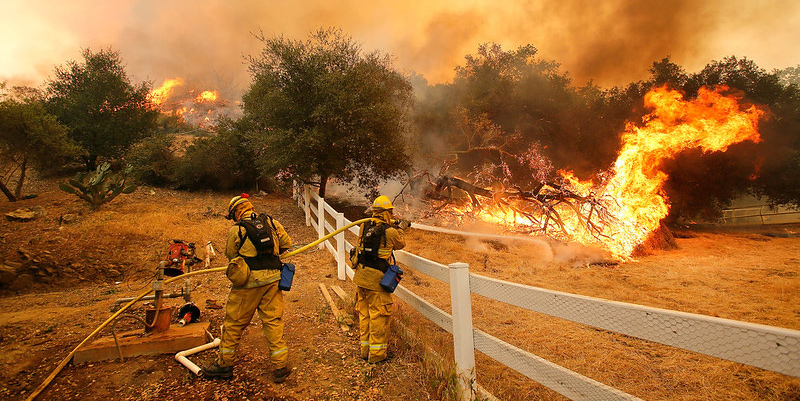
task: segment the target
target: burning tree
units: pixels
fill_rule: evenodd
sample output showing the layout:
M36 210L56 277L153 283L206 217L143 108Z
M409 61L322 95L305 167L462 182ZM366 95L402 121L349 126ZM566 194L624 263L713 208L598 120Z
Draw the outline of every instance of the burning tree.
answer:
M495 148L496 162L485 164L481 170L473 172L477 185L458 178L443 175L431 180L431 191L427 196L435 201L434 211L447 211L505 225L515 229L569 239L588 244L596 244L621 257L627 257L657 229L669 210L669 203L663 191L663 185L668 176L660 169L662 162L687 149L698 148L705 152L725 151L732 144L747 140L760 141L757 124L764 112L755 106L742 110L736 98L725 94L726 87L702 88L695 99L685 100L679 92L662 87L650 91L645 97L645 106L653 111L644 117L642 125L628 124L623 136L623 145L615 163L609 170L597 176L597 182L579 180L570 172L560 170L554 178L545 178L548 165L533 148L527 155L511 155ZM522 178L533 185L524 190L512 183L520 180L511 175L510 160L519 163L527 162L532 171L539 169L539 176ZM455 191L462 191L468 195L459 202ZM479 184L491 183L488 188Z
M184 79L177 77L169 79L165 79L161 86L149 92L148 99L165 115L175 118L179 123L206 130L214 128L222 120L226 117L234 117L241 114L237 102L231 102L221 96L218 90L203 90L197 89L186 83Z

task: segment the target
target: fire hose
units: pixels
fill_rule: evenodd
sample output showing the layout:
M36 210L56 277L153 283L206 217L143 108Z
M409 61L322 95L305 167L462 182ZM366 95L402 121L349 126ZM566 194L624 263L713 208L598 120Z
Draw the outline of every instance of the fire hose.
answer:
M52 381L69 362L73 357L80 347L87 343L98 333L127 309L154 290L152 288L140 294L117 311L91 333L70 352L57 366L54 370L26 399L26 401L33 401ZM372 220L379 220L374 218L365 218L356 221L332 232L329 234L296 250L289 252L281 257L287 258L303 252L356 225ZM166 284L195 275L225 271L228 267L214 268L190 272L165 280L163 284Z

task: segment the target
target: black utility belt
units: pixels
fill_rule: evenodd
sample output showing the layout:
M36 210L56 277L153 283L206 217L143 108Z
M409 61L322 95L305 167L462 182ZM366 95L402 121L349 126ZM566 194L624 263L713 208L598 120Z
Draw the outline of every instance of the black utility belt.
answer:
M250 267L251 272L252 271L271 270L281 270L282 267L280 266L278 267Z
M264 270L280 270L282 266L281 260L275 255L264 254L254 257L244 257L244 260L247 264L251 271Z
M389 266L389 262L382 258L370 258L362 256L359 256L358 261L362 266L371 268L385 273Z

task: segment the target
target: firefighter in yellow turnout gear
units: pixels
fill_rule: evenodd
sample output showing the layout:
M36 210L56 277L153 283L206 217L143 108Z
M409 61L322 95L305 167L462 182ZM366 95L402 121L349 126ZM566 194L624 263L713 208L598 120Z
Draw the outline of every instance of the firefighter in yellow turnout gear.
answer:
M216 361L202 370L205 377L232 378L235 349L240 340L244 330L249 324L255 312L258 311L274 368L273 377L274 382L281 383L288 377L291 371L287 364L288 348L284 336L284 325L282 319L284 308L283 292L278 288L282 263L278 257L292 246L292 240L281 224L265 214L257 215L246 193L232 199L229 204L227 218L235 221L228 234L225 252L230 261L226 274L233 284L226 305L218 357ZM254 241L260 243L260 253Z
M405 246L404 231L409 225L409 221L403 221L397 226L392 226L393 206L387 196L381 196L375 199L372 208L372 217L381 220L377 222L362 223L359 241L353 261L355 271L353 282L357 285L356 304L360 325L361 357L371 363L377 363L387 358L391 310L393 303L391 294L382 289L380 282L389 264L389 260L392 256L392 251L401 249Z

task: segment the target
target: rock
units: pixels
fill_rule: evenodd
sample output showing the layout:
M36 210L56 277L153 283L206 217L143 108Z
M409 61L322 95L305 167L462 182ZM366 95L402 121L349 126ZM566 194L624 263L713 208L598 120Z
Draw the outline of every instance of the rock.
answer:
M11 284L18 276L17 269L11 266L4 264L0 264L0 286L6 286Z
M25 290L35 283L35 279L32 275L28 274L20 274L13 282L8 289L15 291Z
M32 210L36 216L38 218L47 216L47 212L45 208L40 205L36 205L38 206L34 206Z
M206 308L211 309L222 309L223 307L218 304L217 304L216 300L211 299L207 299L206 302Z
M73 214L63 214L59 216L59 225L75 223L73 222L77 221L77 216Z
M30 251L29 251L24 248L20 247L17 251L21 256L23 260L28 260L32 259L32 257Z
M16 211L10 212L5 215L9 221L14 221L25 222L33 220L37 217L36 213L29 209L26 208L22 209L17 209Z

